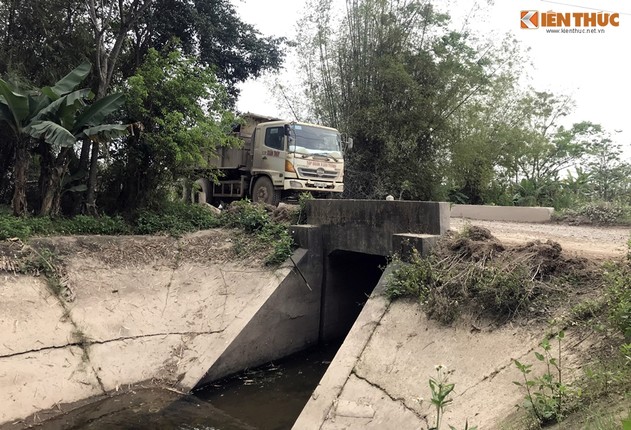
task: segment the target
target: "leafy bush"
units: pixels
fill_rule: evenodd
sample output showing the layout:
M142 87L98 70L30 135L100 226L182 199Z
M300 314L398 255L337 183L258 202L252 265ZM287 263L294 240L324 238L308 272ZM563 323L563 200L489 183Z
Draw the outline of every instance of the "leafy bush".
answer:
M609 320L612 326L616 328L624 335L627 340L631 340L631 268L628 262L624 262L609 266L605 273L605 279L608 285L607 300L609 311Z
M109 235L126 234L130 233L131 228L122 218L105 216L97 217L84 216L82 215L69 219L62 218L56 219L45 217L18 218L10 215L0 215L0 240L16 237L21 239L25 239L31 236L38 235L42 236L56 234L98 234Z
M16 237L22 239L32 235L32 231L29 225L21 218L14 217L10 215L0 215L0 240L3 240Z
M386 288L386 295L391 300L404 297L409 297L418 298L422 303L427 300L430 289L435 286L436 282L435 276L432 264L429 259L422 259L415 248L412 254L410 263L400 263L392 273Z
M94 217L83 215L79 215L71 219L61 219L53 223L54 232L60 234L108 235L115 235L128 234L132 231L130 227L120 216L112 217L106 216Z
M232 203L221 215L221 225L226 227L237 228L241 228L250 233L260 230L267 226L271 221L268 213L263 205L252 204L249 200L240 200Z
M135 232L142 234L166 233L177 236L182 235L183 233L216 227L220 224L219 218L203 206L187 204L179 202L168 202L157 208L140 211L134 222Z
M485 266L482 270L479 278L472 287L472 292L485 309L496 315L506 315L510 316L516 313L521 307L526 306L530 303L531 292L534 287L528 273L527 269L523 266L516 266L509 271L493 266Z
M294 221L295 224L302 224L306 223L307 219L306 212L306 206L308 201L315 200L311 193L307 192L302 192L304 193L300 193L298 200L299 207L299 211L297 211L296 219Z
M264 262L269 265L278 265L285 261L292 254L293 240L287 229L286 225L272 220L264 205L254 204L247 200L235 201L221 214L220 222L222 226L241 229L248 233L253 235L254 240L249 243L240 239L235 242L235 250L238 255L246 255L250 252L265 249L272 249Z
M149 234L164 233L176 236L189 232L221 226L243 230L254 239L235 238L235 252L239 255L247 255L253 252L268 250L269 254L264 262L269 265L276 265L282 263L292 254L293 240L287 229L287 225L274 221L264 206L253 204L248 201L238 201L231 205L219 217L205 207L177 202L166 202L157 207L140 211L130 224L122 218L105 216L95 217L80 215L70 219L53 219L45 217L18 218L6 213L0 213L0 240L16 237L22 240L34 235L69 234L111 235L130 234Z

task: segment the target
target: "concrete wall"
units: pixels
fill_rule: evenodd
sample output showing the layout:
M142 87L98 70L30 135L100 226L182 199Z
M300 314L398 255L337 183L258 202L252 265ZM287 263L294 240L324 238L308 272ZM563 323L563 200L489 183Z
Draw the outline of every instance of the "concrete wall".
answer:
M318 262L318 256L312 259L308 251L304 249L298 249L292 257L303 276L295 269L285 278L231 343L196 385L200 386L250 367L255 367L305 349L316 344L319 338L322 269Z
M451 208L451 217L465 218L478 220L501 221L524 222L549 222L554 211L554 208L548 207L524 207L502 206L472 205L453 205Z
M385 270L378 283L345 340L315 391L292 428L294 430L314 430L324 428L323 425L333 409L340 394L375 330L389 306L389 302L384 296L387 280L394 268L390 265ZM353 410L349 410L349 415L361 416L365 412L365 408L358 407ZM359 425L354 427L337 427L340 428L364 428ZM400 428L392 426L385 425L380 428ZM393 419L398 415L393 415L389 418ZM389 371L385 367L382 371Z
M393 249L392 236L399 233L420 233L438 235L445 233L449 228L450 207L448 203L440 202L349 200L313 200L306 203L307 224L320 226L323 230L323 242L326 249L331 251L336 250L352 251L378 255L390 255Z

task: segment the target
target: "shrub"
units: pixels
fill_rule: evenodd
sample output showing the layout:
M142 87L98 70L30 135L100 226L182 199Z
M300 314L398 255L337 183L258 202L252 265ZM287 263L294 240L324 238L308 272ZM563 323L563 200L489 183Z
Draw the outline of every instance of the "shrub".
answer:
M114 235L129 234L131 230L130 226L120 217L112 217L106 216L94 217L83 215L79 215L71 219L63 219L59 220L54 223L54 229L55 233L67 234L90 235L100 234L101 235Z
M17 218L10 215L6 215L2 214L4 215L0 215L0 240L3 240L16 237L22 239L29 237L32 233L31 229L22 218Z
M169 202L163 204L158 208L147 209L139 212L134 222L135 231L140 234L146 234L167 233L176 236L182 235L183 233L216 227L220 224L219 218L203 206L187 204L180 202Z
M618 203L602 202L589 202L575 209L567 209L558 214L554 215L554 219L567 222L571 224L593 224L602 225L629 224L631 220L629 219L631 211L629 207Z
M476 282L472 287L473 293L485 310L497 315L505 315L510 316L515 314L520 308L529 304L531 293L534 287L530 278L528 270L525 266L517 265L510 271L493 266L485 266Z
M410 263L405 263L401 262L392 273L387 283L386 292L387 297L392 300L397 298L408 297L418 298L422 302L426 302L428 298L428 294L431 288L435 287L436 281L434 270L431 261L428 259L421 258L415 248L412 254Z
M624 335L627 340L631 340L631 268L627 262L609 265L605 273L605 279L608 285L607 298L607 303L609 310L609 320L612 326L618 329Z
M292 254L293 240L287 229L287 225L272 220L270 214L263 205L254 204L247 200L235 201L222 213L219 221L222 226L241 229L252 235L254 240L249 243L241 239L235 242L235 253L244 256L251 252L264 249L271 249L270 253L265 260L266 265L277 265L282 263Z
M267 226L271 221L268 213L263 205L254 204L247 200L240 200L232 203L221 215L221 225L226 227L241 228L250 233L260 230Z

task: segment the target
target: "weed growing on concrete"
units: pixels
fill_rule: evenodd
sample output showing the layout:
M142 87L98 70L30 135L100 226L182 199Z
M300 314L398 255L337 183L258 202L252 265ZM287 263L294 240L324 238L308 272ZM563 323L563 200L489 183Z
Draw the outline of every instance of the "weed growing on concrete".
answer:
M523 376L523 382L515 381L514 383L526 390L525 407L528 412L532 414L540 426L548 424L561 422L571 408L569 396L573 395L574 391L572 385L564 383L562 366L561 343L565 336L564 330L556 334L558 354L555 358L551 353L552 346L548 337L540 343L543 353L535 352L536 359L545 365L546 370L542 376L533 378L529 376L532 371L533 364L524 364L514 358L514 363Z
M429 430L440 430L442 418L446 409L453 399L449 397L455 387L455 384L449 382L449 375L453 372L447 370L446 366L442 365L438 365L434 367L437 373L436 377L430 377L429 384L432 396L430 400L436 411L436 417L434 426L429 428ZM469 427L468 421L466 421L464 430L477 430L477 427ZM450 430L456 430L456 427L450 425Z
M440 430L441 421L444 411L448 405L453 401L449 396L455 387L455 384L448 382L448 375L451 373L442 365L437 365L436 368L437 376L429 379L429 384L432 395L431 402L434 406L436 410L436 416L435 425L428 430Z

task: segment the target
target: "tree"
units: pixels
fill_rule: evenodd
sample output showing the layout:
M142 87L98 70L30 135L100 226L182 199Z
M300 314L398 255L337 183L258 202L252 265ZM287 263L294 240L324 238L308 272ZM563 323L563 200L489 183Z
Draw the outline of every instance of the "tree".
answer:
M20 216L25 215L27 210L26 190L27 172L30 156L30 149L32 142L30 133L32 128L38 120L38 116L47 109L54 100L67 94L86 76L90 67L89 63L84 63L71 72L59 81L52 87L45 87L40 90L25 90L0 79L0 120L9 126L9 144L13 147L14 157L13 175L14 183L14 192L12 202L13 211L15 215Z
M21 90L0 79L0 120L9 125L11 132L11 144L15 149L13 210L16 215L24 215L27 209L26 192L26 172L30 157L30 150L37 148L41 156L40 163L41 170L40 181L41 203L39 211L40 215L49 215L57 209L61 188L61 179L67 167L68 157L78 139L86 139L107 138L124 131L126 126L114 124L110 125L101 124L104 118L122 105L121 94L109 96L86 108L85 100L94 97L89 89L74 90L89 74L91 67L90 63L85 62L73 70L53 86L39 89Z
M430 1L347 0L345 12L340 22L335 20L330 0L313 1L312 12L301 25L303 32L300 48L304 72L307 97L312 101L314 119L349 133L354 138L355 148L346 157L345 193L351 197L380 198L389 193L417 199L439 199L446 170L450 162L448 148L451 143L450 124L453 116L477 96L487 91L492 81L509 62L512 51L506 52L491 46L482 48L482 56L474 45L475 41L466 31L459 32L449 29L449 16L439 12Z
M106 117L120 109L124 102L123 95L119 93L107 96L86 107L85 101L93 97L93 93L88 89L75 91L57 99L44 109L39 112L28 127L28 131L32 137L40 140L41 169L40 182L41 205L39 211L39 215L57 215L59 211L62 188L62 181L67 169L73 147L79 142L85 140L96 142L105 142L126 132L128 126L120 124L103 124ZM87 188L84 184L74 190Z
M67 73L69 64L79 64L91 55L90 30L84 11L86 6L83 0L64 0L28 1L4 0L0 9L0 74L13 78L17 77L28 82L36 88L44 86L59 79Z
M626 196L630 166L621 160L622 151L621 145L613 142L609 133L604 130L601 125L588 122L582 122L574 126L578 137L586 147L587 159L585 165L593 195L595 198L607 201Z
M214 156L216 147L237 142L230 135L231 126L235 120L234 116L224 108L226 93L212 72L197 63L193 57L184 57L178 48L164 54L152 49L147 53L145 61L134 76L130 77L124 87L124 91L128 96L125 110L130 122L141 124L143 129L123 141L112 150L113 164L108 167L109 179L107 186L111 206L123 207L130 211L159 199L169 184L173 184L176 179L193 175L196 170L207 166L208 160ZM208 171L210 177L213 171Z

